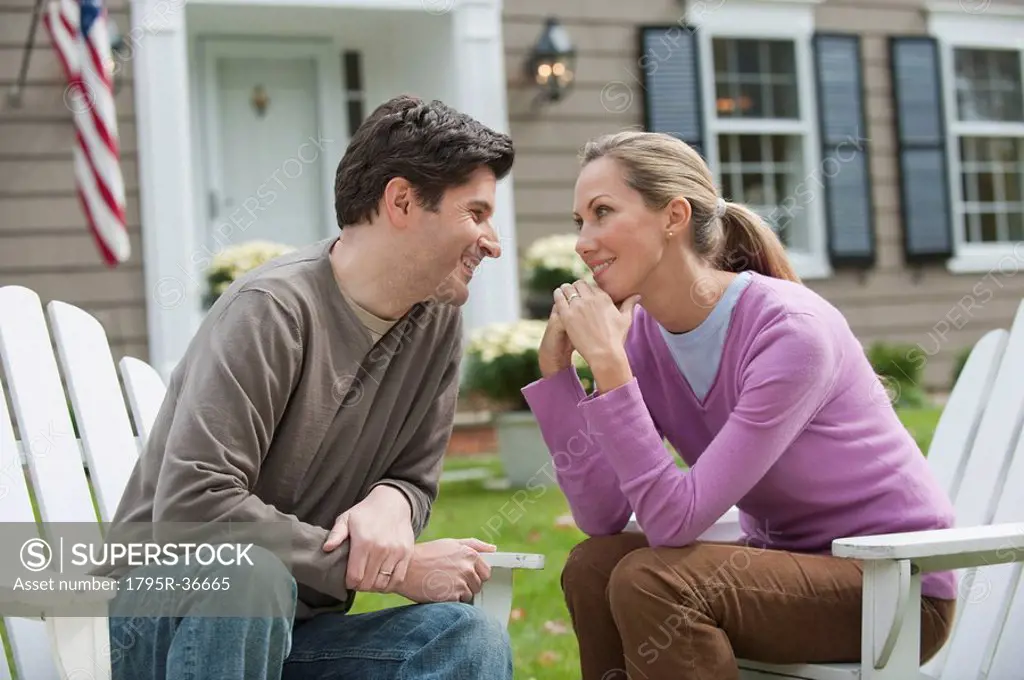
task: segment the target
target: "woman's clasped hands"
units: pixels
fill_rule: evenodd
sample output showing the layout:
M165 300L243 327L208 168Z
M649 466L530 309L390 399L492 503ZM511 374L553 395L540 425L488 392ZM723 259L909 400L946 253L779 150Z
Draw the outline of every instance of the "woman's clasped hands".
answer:
M569 367L573 350L578 351L590 367L599 386L606 392L628 382L632 377L624 345L632 321L634 308L641 298L637 295L630 296L618 305L598 286L581 280L564 284L553 292L554 303L539 351L540 368L543 376L547 377Z

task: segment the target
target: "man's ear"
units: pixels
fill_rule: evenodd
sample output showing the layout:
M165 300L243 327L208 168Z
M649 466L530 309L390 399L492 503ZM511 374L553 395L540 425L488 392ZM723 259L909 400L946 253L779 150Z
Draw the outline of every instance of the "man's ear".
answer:
M413 206L414 194L412 185L405 178L397 177L390 180L385 187L383 198L384 208L391 223L399 228L403 228L407 225Z

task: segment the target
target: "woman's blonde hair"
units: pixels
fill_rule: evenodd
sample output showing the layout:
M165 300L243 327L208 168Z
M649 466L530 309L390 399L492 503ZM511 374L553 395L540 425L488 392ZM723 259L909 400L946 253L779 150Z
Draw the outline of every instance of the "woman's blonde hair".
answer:
M696 254L714 268L734 272L752 270L767 276L799 282L780 240L757 214L741 204L724 202L724 213L719 216L719 198L710 170L697 152L683 141L667 134L638 131L621 131L590 140L582 149L580 159L582 166L603 157L613 158L622 167L627 184L641 195L646 205L653 210L663 209L676 197L685 197L691 206L692 245Z

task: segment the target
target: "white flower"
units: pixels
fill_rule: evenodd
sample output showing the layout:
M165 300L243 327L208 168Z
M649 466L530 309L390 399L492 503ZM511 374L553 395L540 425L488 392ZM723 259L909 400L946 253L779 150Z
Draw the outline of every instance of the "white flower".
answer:
M559 270L571 272L574 279L581 279L590 280L592 276L589 268L575 250L577 237L574 233L552 235L540 238L533 242L526 252L523 265L525 277L529 280L537 270Z
M521 356L529 352L538 350L546 327L546 320L524 319L513 323L496 323L474 330L467 344L466 353L475 356L485 364L491 363L501 357L510 355Z
M255 240L231 246L223 249L214 256L207 271L208 278L219 277L224 277L230 280L216 285L213 291L216 295L221 293L236 279L243 274L277 257L294 250L292 246L263 240Z

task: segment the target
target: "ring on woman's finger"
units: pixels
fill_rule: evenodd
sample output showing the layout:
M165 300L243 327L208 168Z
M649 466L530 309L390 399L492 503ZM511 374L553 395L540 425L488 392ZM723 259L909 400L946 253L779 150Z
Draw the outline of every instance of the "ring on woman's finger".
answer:
M569 295L566 299L567 303L570 303L576 298L582 297L579 293L574 291L573 293Z

